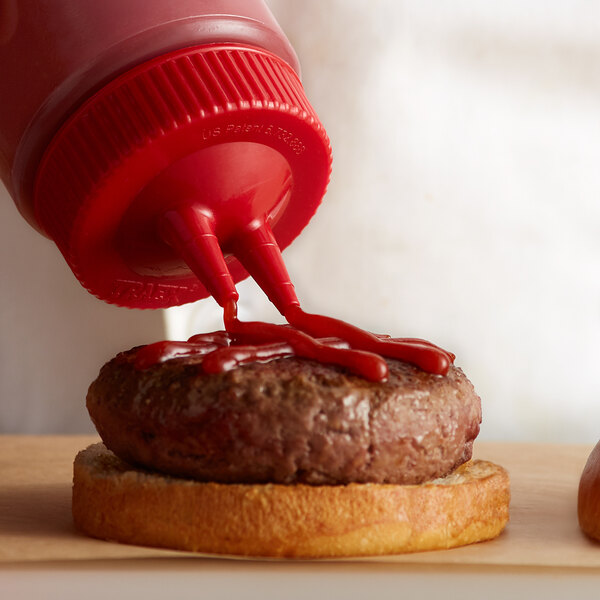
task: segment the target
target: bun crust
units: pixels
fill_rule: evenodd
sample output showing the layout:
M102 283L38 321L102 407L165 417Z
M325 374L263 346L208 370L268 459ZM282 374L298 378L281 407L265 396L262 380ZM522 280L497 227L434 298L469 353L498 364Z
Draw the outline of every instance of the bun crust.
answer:
M600 540L600 442L598 442L591 452L581 475L578 490L578 519L581 530L590 537L596 540Z
M419 485L374 484L323 485L237 484L206 483L160 475L131 467L99 443L78 453L74 465L73 514L76 527L90 536L119 542L215 554L267 557L317 558L379 555L450 548L490 539L500 534L508 520L509 498L509 476L503 468L490 462L475 460L463 465L447 477Z

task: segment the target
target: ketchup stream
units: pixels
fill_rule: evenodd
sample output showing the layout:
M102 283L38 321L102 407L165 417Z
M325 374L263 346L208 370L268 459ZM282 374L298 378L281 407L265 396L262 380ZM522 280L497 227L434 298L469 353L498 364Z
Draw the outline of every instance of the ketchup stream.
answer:
M220 373L249 362L264 361L287 356L296 356L341 366L370 381L385 381L388 375L388 368L384 356L410 362L431 373L445 375L454 359L454 355L425 340L409 338L395 338L373 334L339 320L328 317L306 313L296 304L289 306L284 315L291 326L257 322L243 322L237 318L237 302L231 298L224 305L224 323L226 331L192 336L187 342L177 342L163 341L148 345L138 351L135 367L143 369L176 357L203 355L202 368L207 373Z
M433 374L445 375L454 360L454 355L425 340L409 338L394 338L371 333L337 319L303 312L285 267L279 246L266 219L258 220L253 227L238 232L231 244L231 250L268 296L290 325L281 325L259 322L241 322L237 316L237 293L221 251L213 220L200 211L184 208L169 213L163 218L161 232L167 242L174 247L223 308L225 332L195 335L186 342L158 342L138 350L136 361L137 368L145 368L176 357L198 355L203 356L202 367L206 373L220 373L247 362L262 361L285 356L295 356L341 366L366 379L373 381L385 381L388 375L388 367L384 357L399 359L413 364Z

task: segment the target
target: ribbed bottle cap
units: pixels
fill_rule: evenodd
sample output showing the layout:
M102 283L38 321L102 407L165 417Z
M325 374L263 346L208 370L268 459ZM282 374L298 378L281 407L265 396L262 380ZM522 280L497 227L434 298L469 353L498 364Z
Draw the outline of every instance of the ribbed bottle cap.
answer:
M93 294L110 303L137 308L160 308L186 303L212 294L226 296L232 284L211 281L210 273L201 283L182 258L187 240L169 244L169 237L185 214L207 228L207 249L220 246L225 256L225 268L236 282L247 274L233 252L240 234L267 224L282 250L297 236L314 214L325 192L331 170L331 152L327 135L306 97L296 72L277 56L260 49L230 45L211 45L180 50L151 60L118 77L95 94L72 115L55 136L40 165L35 186L35 216L46 234L55 241L78 279Z

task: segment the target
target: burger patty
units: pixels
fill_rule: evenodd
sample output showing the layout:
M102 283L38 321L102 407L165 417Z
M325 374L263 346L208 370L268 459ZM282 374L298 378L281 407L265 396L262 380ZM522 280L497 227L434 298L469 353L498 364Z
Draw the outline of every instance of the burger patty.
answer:
M218 374L207 374L202 371L200 357L177 358L142 370L134 366L136 348L120 354L104 366L89 390L86 403L91 417L106 446L127 463L177 476L224 483L340 484L373 482L377 483L416 484L445 475L470 458L481 420L480 399L461 369L452 366L447 376L432 375L404 362L390 360L388 381L373 383L334 366L292 357L249 364Z

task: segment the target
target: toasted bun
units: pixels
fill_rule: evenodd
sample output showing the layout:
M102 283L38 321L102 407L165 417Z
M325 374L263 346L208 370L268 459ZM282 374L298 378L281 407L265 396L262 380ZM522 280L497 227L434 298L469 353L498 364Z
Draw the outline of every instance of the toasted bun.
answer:
M490 539L498 536L508 522L509 480L506 470L492 463L478 460L464 464L449 476L422 485L358 484L323 486L267 484L229 484L205 483L159 475L130 467L99 443L79 453L74 464L73 513L76 526L90 536L119 542L215 554L273 557L311 558L380 555L450 548Z

